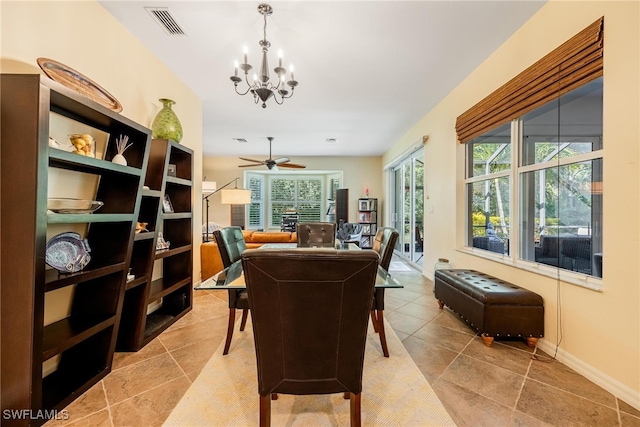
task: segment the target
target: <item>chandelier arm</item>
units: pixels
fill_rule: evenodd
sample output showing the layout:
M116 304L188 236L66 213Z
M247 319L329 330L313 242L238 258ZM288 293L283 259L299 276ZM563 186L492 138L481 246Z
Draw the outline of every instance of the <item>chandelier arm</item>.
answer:
M239 92L238 89L237 85L234 85L235 89L235 92L240 95L243 96L247 94L251 89L251 87L247 88L247 90L243 93Z
M287 95L289 96L282 96L283 99L287 99L292 97L294 92L294 90L292 87L291 90L289 94Z
M278 99L275 92L274 93L273 98L278 105L282 105L284 101L285 98L282 95L281 97L281 101L278 101Z

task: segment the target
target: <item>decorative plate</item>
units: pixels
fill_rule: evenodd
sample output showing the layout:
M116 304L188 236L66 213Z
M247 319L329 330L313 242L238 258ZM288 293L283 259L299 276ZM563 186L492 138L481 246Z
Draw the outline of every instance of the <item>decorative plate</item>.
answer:
M61 63L51 59L45 58L38 58L37 62L40 67L48 77L57 82L106 107L116 112L121 112L123 108L119 101L103 88L99 85L87 77L73 69Z
M82 270L88 264L91 259L89 254L90 250L87 239L82 239L78 233L72 232L64 232L53 237L46 243L46 255L45 259L46 263L57 270L62 273L74 273Z
M92 213L103 206L103 202L70 198L49 198L47 202L47 209L53 212L63 214L75 214Z

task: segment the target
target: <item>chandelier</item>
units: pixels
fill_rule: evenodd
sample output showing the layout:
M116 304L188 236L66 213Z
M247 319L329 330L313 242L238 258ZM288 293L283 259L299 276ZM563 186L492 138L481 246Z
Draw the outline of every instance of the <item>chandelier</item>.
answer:
M295 88L298 84L294 77L294 72L292 64L289 69L290 75L290 80L286 82L286 76L287 70L282 67L282 51L279 52L279 58L278 67L274 68L278 81L275 86L270 80L267 57L268 49L272 44L266 39L267 23L267 16L271 15L273 11L271 6L263 3L258 6L258 12L264 17L264 33L263 40L259 41L262 51L262 60L260 70L260 76L254 73L253 78L253 83L249 83L248 73L253 67L248 63L247 56L247 46L244 47L244 62L240 65L236 60L234 76L230 77L234 85L235 91L240 95L245 95L250 92L253 94L255 103L262 101L262 107L266 109L266 101L273 97L277 104L281 105L284 101L284 99L292 97ZM238 69L244 71L245 78L244 79L248 87L245 92L238 91L238 85L242 80L238 75ZM289 85L290 91L287 88Z

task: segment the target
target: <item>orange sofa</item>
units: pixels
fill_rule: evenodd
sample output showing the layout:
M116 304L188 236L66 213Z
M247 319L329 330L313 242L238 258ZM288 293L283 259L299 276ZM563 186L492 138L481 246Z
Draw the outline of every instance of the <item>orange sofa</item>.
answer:
M263 231L243 230L242 232L245 240L247 249L251 249L258 248L267 243L297 243L297 236L295 232L277 232ZM214 241L206 242L201 245L201 272L203 281L217 273L223 269L223 265L220 255L217 243Z

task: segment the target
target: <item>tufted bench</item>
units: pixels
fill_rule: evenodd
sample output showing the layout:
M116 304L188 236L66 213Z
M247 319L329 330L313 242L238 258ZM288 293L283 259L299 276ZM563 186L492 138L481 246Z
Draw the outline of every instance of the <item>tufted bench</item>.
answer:
M435 296L441 309L446 305L454 311L472 327L480 333L485 345L490 346L495 337L505 336L510 337L516 336L525 338L530 347L535 347L538 338L544 336L544 313L543 300L541 296L533 292L486 274L474 270L454 269L435 270Z

